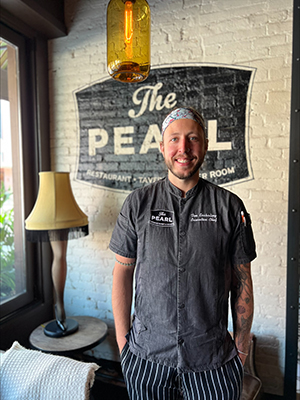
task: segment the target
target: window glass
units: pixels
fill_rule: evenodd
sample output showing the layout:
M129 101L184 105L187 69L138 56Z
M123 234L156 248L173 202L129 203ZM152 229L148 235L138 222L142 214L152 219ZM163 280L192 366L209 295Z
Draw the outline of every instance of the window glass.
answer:
M10 300L12 300L26 292L26 275L25 246L23 222L24 221L22 165L21 132L20 109L20 97L19 66L18 47L3 38L0 38L1 93L0 100L0 167L1 189L0 204L1 208L0 231L0 252L1 256L0 295L0 303L1 305Z

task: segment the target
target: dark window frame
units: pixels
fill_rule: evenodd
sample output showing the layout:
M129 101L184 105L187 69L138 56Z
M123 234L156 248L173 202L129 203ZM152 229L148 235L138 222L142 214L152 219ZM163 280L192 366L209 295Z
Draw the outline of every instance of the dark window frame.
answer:
M300 286L299 282L300 274L300 88L300 0L294 0L293 21L293 39L292 62L292 79L290 133L290 151L289 184L288 221L287 266L287 287L286 318L286 350L284 384L284 399L292 400L296 400L298 344L298 327L300 326L299 317Z
M0 19L0 35L14 44L16 37L21 37L25 44L25 52L22 56L22 60L26 65L20 80L22 146L23 154L24 206L24 218L28 216L34 205L38 191L38 172L50 170L49 104L48 59L48 40L52 37L47 37L44 32L38 32L12 14L1 8ZM52 254L49 244L38 244L26 242L26 260L28 281L32 296L30 300L18 304L3 315L0 320L0 348L6 350L16 340L26 347L30 347L29 338L32 331L39 325L53 318L53 297L51 271Z

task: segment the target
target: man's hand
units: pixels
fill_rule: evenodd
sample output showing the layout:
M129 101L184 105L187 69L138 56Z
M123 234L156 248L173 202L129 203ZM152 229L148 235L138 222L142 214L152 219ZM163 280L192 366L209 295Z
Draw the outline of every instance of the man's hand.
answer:
M120 355L127 341L125 337L122 338L122 337L118 339L117 342L119 350Z
M244 367L247 357L247 355L245 355L238 353L239 356Z

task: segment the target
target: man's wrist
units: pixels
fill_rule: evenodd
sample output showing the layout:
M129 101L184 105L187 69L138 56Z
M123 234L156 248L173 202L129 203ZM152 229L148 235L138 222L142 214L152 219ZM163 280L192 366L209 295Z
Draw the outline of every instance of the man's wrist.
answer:
M244 356L248 356L248 353L242 351L238 349L237 348L238 353Z
M127 341L126 337L124 336L119 338L118 337L117 342L119 350L120 354L125 345Z

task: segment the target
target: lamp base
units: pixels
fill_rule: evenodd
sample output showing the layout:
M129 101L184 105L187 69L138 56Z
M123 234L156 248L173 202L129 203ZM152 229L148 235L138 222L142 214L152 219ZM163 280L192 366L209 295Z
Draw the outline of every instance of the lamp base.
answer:
M65 336L75 333L78 329L79 323L75 320L67 318L66 321L67 329L64 331L59 327L56 320L50 321L52 322L48 323L44 329L44 334L47 336L55 338L59 338Z

